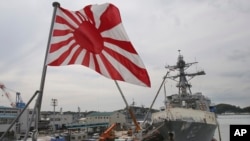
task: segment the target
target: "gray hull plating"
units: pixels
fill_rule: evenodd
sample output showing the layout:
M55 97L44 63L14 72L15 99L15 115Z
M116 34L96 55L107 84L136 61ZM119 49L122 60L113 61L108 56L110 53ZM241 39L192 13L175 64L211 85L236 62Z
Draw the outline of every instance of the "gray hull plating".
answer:
M195 122L179 121L164 121L164 122L156 124L154 125L159 128L158 129L158 130L163 137L164 139L164 141L211 141L213 138L215 130L217 126L213 124L199 123Z

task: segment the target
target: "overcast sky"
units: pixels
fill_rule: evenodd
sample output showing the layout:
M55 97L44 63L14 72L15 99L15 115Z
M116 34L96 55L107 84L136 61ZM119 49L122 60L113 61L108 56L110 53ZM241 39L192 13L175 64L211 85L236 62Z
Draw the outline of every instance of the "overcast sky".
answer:
M186 62L192 62L196 61L200 62L187 72L193 72L199 70L204 70L207 75L196 77L191 81L193 92L201 92L212 100L214 104L226 103L236 105L242 107L250 106L250 12L250 0L125 0L77 0L73 1L69 0L60 0L61 7L74 11L80 10L85 6L91 4L100 4L108 2L112 3L119 8L123 24L128 35L131 41L144 63L148 71L151 82L151 88L130 84L122 82L118 82L129 104L135 101L138 106L144 105L146 107L150 106L162 81L163 77L166 73L165 65L175 65L178 55L179 48ZM53 11L52 1L48 0L31 0L19 1L9 0L7 1L1 1L0 10L0 21L1 19L0 34L1 51L0 54L0 82L6 86L14 101L16 99L15 91L20 92L23 100L27 103L37 89L38 91L40 87L43 66ZM78 106L83 111L97 110L100 111L111 111L124 108L125 104L113 80L104 77L86 67L78 65L73 66L55 67L48 67L43 97L42 110L53 110L51 103L52 98L58 100L57 112L61 108L65 111L77 111ZM167 81L167 94L169 95L177 92L174 81ZM153 108L158 109L163 105L164 94L162 90ZM9 102L1 90L0 92L0 105L5 106L9 106ZM34 108L34 102L32 102L29 108Z

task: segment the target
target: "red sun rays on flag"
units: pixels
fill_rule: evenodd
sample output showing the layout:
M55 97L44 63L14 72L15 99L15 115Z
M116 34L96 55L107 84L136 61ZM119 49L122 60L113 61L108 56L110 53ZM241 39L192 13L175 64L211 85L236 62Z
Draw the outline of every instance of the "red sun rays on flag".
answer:
M129 39L122 24L118 8L111 4L108 3L100 5L89 5L78 11L70 11L59 6L57 9L50 46L47 59L47 65L52 66L56 66L76 64L80 64L90 68L103 75L111 79L124 81L131 83L150 87L150 82L148 74L144 65Z

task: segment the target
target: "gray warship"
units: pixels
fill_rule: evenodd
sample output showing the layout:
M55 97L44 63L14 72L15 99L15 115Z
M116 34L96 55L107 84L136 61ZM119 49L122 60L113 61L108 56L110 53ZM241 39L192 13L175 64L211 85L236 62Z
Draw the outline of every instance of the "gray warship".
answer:
M214 141L214 134L217 127L217 121L216 116L214 112L215 108L211 103L211 100L205 96L200 92L192 93L191 89L191 85L189 81L196 76L201 75L205 75L205 71L198 71L195 73L187 73L184 71L192 65L198 62L186 63L183 58L179 50L179 54L177 64L173 66L165 66L168 71L164 78L164 82L167 78L177 82L178 93L167 96L165 93L165 104L163 108L158 112L152 113L150 126L151 130L147 133L149 136L143 138L144 141L157 141L155 140L164 141ZM170 73L176 71L178 72L171 76Z

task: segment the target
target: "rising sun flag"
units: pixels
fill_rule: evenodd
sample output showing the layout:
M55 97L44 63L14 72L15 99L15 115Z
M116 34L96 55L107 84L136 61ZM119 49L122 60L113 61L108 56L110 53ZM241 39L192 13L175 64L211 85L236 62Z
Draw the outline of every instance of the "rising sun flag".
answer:
M78 11L70 11L61 7L57 7L51 38L46 64L50 66L59 66L75 64L83 65L92 69L104 76L111 79L123 81L134 84L151 87L150 80L146 69L141 59L129 39L123 26L118 8L112 4L106 3L107 4L95 5L89 5Z

